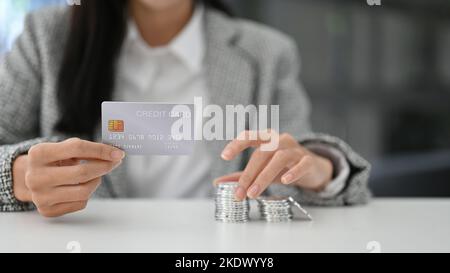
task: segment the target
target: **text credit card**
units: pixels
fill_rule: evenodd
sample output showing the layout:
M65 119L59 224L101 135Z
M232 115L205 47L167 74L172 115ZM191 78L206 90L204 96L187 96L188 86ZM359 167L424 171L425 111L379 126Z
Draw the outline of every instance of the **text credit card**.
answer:
M193 149L194 105L190 104L172 104L150 103L115 102L104 102L102 105L102 141L107 144L114 146L123 150L129 155L187 155L191 154Z

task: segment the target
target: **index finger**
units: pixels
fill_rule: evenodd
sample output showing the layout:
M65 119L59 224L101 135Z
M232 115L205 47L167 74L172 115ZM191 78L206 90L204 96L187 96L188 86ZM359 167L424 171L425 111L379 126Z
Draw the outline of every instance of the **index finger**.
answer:
M228 144L226 146L223 151L221 155L222 158L227 161L232 160L238 155L245 150L252 147L257 147L270 141L271 136L274 132L256 131L244 131L235 139Z
M39 157L47 162L55 162L74 158L79 159L94 159L108 161L119 161L123 159L125 155L123 151L115 147L109 145L87 141L75 138L74 138L58 143L48 143L40 145L36 152L40 153ZM30 150L31 154L36 151Z

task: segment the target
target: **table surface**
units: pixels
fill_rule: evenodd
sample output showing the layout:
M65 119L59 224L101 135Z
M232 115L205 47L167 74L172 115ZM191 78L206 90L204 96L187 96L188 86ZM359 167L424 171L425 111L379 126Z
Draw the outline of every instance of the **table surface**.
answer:
M314 218L312 222L297 219L288 223L267 223L257 219L257 212L252 203L252 221L242 224L219 223L214 220L214 202L207 200L129 200L91 201L87 209L81 212L54 219L47 219L40 216L35 212L0 214L0 252L181 252L196 253L211 252L215 253L228 252L366 252L376 251L387 252L450 252L450 199L376 199L366 206L338 208L325 208L315 207L307 208Z

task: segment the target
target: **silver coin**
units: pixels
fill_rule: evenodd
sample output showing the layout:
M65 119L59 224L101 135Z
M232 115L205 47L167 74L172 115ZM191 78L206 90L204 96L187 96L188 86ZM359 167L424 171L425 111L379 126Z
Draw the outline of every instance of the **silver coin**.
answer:
M235 199L235 192L239 184L236 182L229 182L225 183L218 184L214 198L216 206L215 213L215 220L228 223L246 223L249 219L249 214L250 208L249 203L247 199L240 201Z
M293 220L293 215L291 207L292 205L288 197L278 196L269 196L267 197L261 197L257 199L259 209L262 219L268 222L287 222Z

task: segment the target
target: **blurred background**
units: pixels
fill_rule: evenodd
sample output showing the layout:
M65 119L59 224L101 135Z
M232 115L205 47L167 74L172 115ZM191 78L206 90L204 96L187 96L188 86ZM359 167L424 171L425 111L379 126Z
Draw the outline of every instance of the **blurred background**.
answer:
M340 136L374 165L370 186L376 196L417 197L450 197L450 0L381 0L381 6L371 6L364 0L227 0L237 16L254 20L274 27L294 37L298 44L302 61L302 80L313 102L313 127L317 131ZM66 0L0 0L0 56L8 50L21 30L24 16L28 11L48 5L66 5Z

